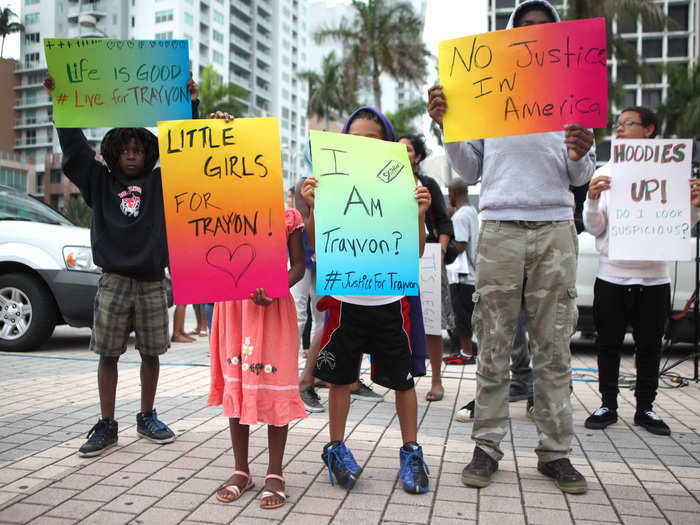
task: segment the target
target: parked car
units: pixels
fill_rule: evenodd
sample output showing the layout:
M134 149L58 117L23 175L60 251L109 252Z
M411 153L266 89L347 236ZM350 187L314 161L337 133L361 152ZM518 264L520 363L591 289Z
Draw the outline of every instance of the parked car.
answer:
M592 337L595 331L592 312L594 288L594 284L598 268L599 254L595 246L595 239L589 232L583 232L578 236L579 248L577 275L577 303L579 311L578 329L584 337ZM695 265L693 261L667 262L671 279L671 291L673 303L673 311L678 312L682 311L695 290ZM692 243L693 253L695 253L696 238L692 237L688 242Z
M92 326L94 299L101 270L93 264L89 230L75 226L62 215L38 199L4 186L0 186L0 350L22 352L36 349L50 337L57 323L78 327Z

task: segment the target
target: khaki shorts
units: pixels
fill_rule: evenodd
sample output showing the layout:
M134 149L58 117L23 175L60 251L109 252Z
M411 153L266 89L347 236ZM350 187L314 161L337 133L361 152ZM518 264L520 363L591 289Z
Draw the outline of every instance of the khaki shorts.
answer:
M125 352L128 338L132 331L136 334L136 349L144 355L157 356L166 352L169 345L168 308L165 281L142 281L111 273L105 273L100 277L94 307L94 322L90 346L90 350L102 356L117 357Z

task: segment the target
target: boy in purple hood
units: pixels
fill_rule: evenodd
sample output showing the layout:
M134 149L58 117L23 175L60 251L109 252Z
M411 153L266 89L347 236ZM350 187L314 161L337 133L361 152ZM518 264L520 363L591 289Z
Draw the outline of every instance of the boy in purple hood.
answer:
M409 312L408 302L404 296L336 296L324 297L319 303L319 309L328 309L328 315L314 372L314 376L331 384L329 399L329 421L330 441L324 448L322 457L329 470L331 482L335 481L348 490L353 487L361 471L352 454L344 442L345 427L350 404L350 385L358 380L358 366L365 351L372 355L372 380L378 384L394 390L396 395L396 408L404 444L400 449L400 477L405 491L412 493L425 493L429 490L428 470L423 459L422 449L417 442L417 402L412 371ZM343 128L343 133L391 141L396 141L393 128L387 118L374 108L362 107L352 114ZM315 239L314 208L316 177L309 177L304 181L301 193L310 210L310 215L307 225L307 239L313 248ZM415 197L418 202L420 252L422 253L425 241L425 212L430 207L431 198L428 189L419 185L415 190Z

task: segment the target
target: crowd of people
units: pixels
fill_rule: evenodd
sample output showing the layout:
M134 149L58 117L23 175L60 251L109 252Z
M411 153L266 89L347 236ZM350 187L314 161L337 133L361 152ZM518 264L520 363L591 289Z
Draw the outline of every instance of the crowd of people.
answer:
M669 311L669 277L664 262L611 260L608 256L608 197L611 184L609 163L597 170L593 131L571 122L562 131L448 143L444 147L451 166L459 176L448 187L450 214L438 183L419 169L427 151L421 137L410 135L397 138L406 147L414 178L420 253L428 241L441 247L442 329L454 331L460 350L444 362L463 365L476 362L476 398L456 415L472 421L473 455L461 474L465 486L487 487L503 456L500 444L508 430L508 400L528 399L528 410L538 430L537 469L565 493L585 493L588 483L569 461L573 432L570 340L577 323L576 291L577 229L574 218L578 195L587 195L582 219L601 253L595 292L594 314L596 323L601 406L584 422L587 428L602 429L616 422L620 349L628 322L633 327L637 370L635 423L656 434L669 435L671 430L652 409L657 388L661 337ZM215 494L220 501L230 503L254 486L248 463L249 426L263 422L268 428L269 464L260 506L270 510L286 503L283 460L289 422L324 409L314 385L317 380L328 386L328 441L319 452L329 471L330 482L350 490L363 473L344 438L351 399L383 400L359 379L363 354L370 354L372 382L393 391L403 444L398 451L398 476L406 492L420 494L430 490L429 472L419 442L415 377L425 374L425 358L431 363L431 386L425 400L436 403L445 395L440 373L444 353L442 335L425 335L419 298L399 296L318 296L315 291L315 208L317 180L311 171L312 159L308 148L304 155L309 171L288 195L285 222L289 296L272 299L259 287L248 299L198 306L195 333L184 332L184 305L175 308L172 341L184 342L207 333L207 311L212 315L210 329L211 383L208 404L219 405L229 421L235 471ZM141 410L136 416L138 434L161 445L175 440L175 433L158 418L154 404L159 372L159 358L170 346L164 273L168 260L156 137L145 129L119 128L107 133L100 149L107 166L97 161L80 129L58 129L64 171L93 209L92 239L95 263L103 268L95 303L95 320L90 348L100 356L97 374L101 416L78 451L81 456L96 456L118 443L118 425L114 418L118 361L133 330L141 360ZM375 108L361 107L347 119L342 133L397 142L391 122ZM614 128L617 138L650 138L656 135L659 123L650 109L630 106L622 111ZM511 15L508 28L558 22L560 16L548 2L532 0L520 4ZM439 84L429 89L428 114L440 127L449 102ZM130 217L120 211L118 194L127 186L140 188L140 213ZM307 316L312 326L305 368L298 374L298 357ZM470 203L466 186L481 182L479 214ZM700 202L700 183L691 179L691 202L696 219ZM189 80L193 118L198 118L198 86ZM232 120L230 115L216 111L208 117ZM50 92L54 82L48 76L44 84Z

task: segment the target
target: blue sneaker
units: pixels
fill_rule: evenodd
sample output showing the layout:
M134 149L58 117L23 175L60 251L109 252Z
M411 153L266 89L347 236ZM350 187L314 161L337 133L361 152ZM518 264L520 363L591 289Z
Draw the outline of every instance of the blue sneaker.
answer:
M137 423L137 433L153 442L160 444L164 444L172 442L175 440L175 435L171 429L164 423L157 418L157 414L155 408L149 413L138 413L136 417Z
M423 459L422 448L416 442L407 442L400 450L400 469L399 476L402 481L404 490L410 493L426 493L429 489L429 482L428 477L429 471L427 466Z
M343 441L334 441L329 443L325 446L322 454L322 458L329 470L329 474L331 485L334 485L333 475L337 483L346 489L351 489L354 485L362 470L356 462L352 454Z

